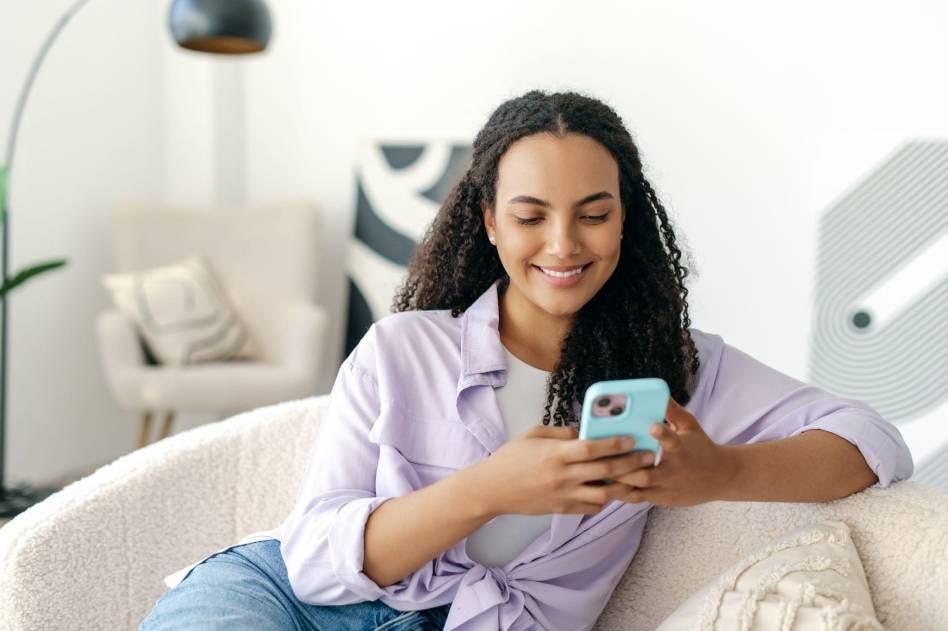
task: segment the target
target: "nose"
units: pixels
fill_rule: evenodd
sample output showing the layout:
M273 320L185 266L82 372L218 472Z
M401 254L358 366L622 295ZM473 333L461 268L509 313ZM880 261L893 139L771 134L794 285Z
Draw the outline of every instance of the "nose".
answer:
M579 240L574 233L572 226L567 221L566 225L551 225L550 232L547 237L547 246L546 251L549 255L562 258L566 258L580 253L582 248Z

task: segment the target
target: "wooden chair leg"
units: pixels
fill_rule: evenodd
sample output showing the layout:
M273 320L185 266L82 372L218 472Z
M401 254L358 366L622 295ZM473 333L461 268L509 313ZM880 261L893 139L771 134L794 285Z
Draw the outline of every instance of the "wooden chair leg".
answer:
M148 444L148 440L152 418L152 413L149 411L145 411L142 416L139 431L137 443L137 448L142 448Z
M164 417L162 426L157 440L163 439L169 436L173 422L175 418L175 411L167 411Z

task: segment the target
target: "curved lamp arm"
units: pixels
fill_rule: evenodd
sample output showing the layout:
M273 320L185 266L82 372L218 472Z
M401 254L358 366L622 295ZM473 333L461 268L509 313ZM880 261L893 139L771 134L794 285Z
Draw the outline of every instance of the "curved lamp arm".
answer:
M0 298L3 302L3 321L7 319L5 296L10 290L34 276L65 265L65 260L49 261L24 269L13 278L8 278L9 260L8 226L10 217L7 211L7 203L9 191L9 178L15 154L17 136L26 103L39 70L53 44L69 21L91 0L77 0L60 18L46 37L31 65L25 82L20 91L14 111L4 159L0 166L0 224L2 224L2 270L0 270Z
M68 23L90 0L77 0L61 17L47 36L33 61L25 82L21 89L13 116L11 129L6 148L4 163L8 172L13 161L16 143L17 134L23 111L34 81L42 64L55 41Z

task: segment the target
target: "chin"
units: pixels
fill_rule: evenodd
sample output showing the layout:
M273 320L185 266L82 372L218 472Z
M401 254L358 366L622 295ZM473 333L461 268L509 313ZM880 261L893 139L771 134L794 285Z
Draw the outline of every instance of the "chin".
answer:
M555 316L566 316L575 314L586 304L587 300L585 296L567 297L554 298L543 296L534 302L542 307L544 311Z

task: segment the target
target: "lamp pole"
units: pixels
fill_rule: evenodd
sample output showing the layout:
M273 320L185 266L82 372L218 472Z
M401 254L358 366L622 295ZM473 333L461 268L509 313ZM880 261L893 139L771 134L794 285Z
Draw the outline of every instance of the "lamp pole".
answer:
M0 225L2 229L2 266L0 270L0 518L12 517L59 489L41 489L23 485L17 488L7 488L4 481L5 467L5 436L7 400L8 300L12 290L36 276L66 265L66 260L56 259L30 265L9 276L9 243L10 237L9 186L16 146L16 140L23 113L35 79L49 51L66 25L92 0L76 0L59 19L47 36L32 62L25 82L20 90L14 112L4 160L0 165ZM264 0L173 0L170 9L169 27L174 38L180 47L197 51L221 54L245 54L261 52L267 47L271 34L271 18Z

